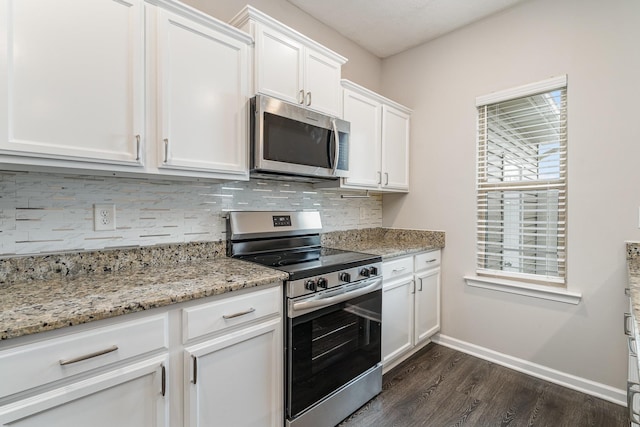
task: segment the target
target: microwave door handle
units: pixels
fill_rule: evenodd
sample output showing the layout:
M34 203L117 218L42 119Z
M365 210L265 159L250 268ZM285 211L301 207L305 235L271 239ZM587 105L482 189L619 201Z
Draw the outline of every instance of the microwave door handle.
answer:
M336 175L338 165L339 157L340 146L339 139L339 134L337 126L336 121L337 120L333 119L331 120L334 133L335 152L334 157L333 168L332 175Z

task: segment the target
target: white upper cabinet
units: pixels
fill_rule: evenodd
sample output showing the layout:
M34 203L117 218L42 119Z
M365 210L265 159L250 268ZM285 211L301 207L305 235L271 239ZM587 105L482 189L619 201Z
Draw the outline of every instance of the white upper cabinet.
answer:
M382 105L382 147L381 168L383 177L381 185L386 189L401 190L409 191L409 136L410 114L405 110L387 105Z
M302 99L304 75L303 70L305 57L302 44L270 28L260 25L255 34L256 82L257 91L293 103L300 103Z
M382 141L381 136L382 126L381 122L382 114L382 107L379 102L357 92L345 88L343 104L344 119L350 122L349 153L349 177L343 180L347 185L360 186L368 188L377 189L381 182L381 165Z
M401 192L409 192L409 135L411 110L349 81L343 80L343 119L351 123L350 134L349 177L343 179L341 184L342 188L366 189L378 191Z
M144 50L142 0L46 1L0 0L0 9L0 88L0 154L7 155L11 162L33 162L35 158L133 165L140 165L144 120ZM13 156L23 156L21 161Z
M248 142L247 137L249 86L249 48L246 42L167 10L158 9L157 61L158 65L157 91L158 97L158 162L161 173L183 174L183 171L198 171L232 179L248 178Z
M0 104L0 165L19 170L30 170L32 166L51 167L110 174L126 173L222 179L248 180L248 101L250 94L251 37L244 32L173 0L94 0L90 1L0 0L0 22L7 23L0 26L0 94Z
M254 61L254 91L274 97L334 116L339 117L341 112L341 89L340 85L341 67L348 60L341 56L250 6L246 6L241 12L232 19L231 24L248 32L255 38Z

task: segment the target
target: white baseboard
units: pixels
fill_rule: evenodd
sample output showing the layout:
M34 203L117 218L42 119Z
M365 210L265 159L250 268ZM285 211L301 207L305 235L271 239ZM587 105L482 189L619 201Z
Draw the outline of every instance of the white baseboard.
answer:
M622 406L627 406L626 397L626 391L560 371L541 365L537 364L473 344L444 335L437 334L430 339L436 343L509 368L577 391L597 397Z

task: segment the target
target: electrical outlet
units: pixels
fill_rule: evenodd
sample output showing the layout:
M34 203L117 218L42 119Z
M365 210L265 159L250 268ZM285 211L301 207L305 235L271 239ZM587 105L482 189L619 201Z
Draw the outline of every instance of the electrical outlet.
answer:
M365 207L361 206L359 209L359 219L361 220L365 220L367 217L367 210Z
M101 231L116 230L115 204L94 204L94 231Z

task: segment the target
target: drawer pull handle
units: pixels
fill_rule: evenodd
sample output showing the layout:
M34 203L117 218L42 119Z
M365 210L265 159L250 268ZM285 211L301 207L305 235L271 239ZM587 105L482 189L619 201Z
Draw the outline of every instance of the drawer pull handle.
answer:
M629 320L633 319L630 313L624 313L624 334L630 337L631 335L632 337L631 329L629 326Z
M400 267L402 268L397 268L392 270L392 272L400 272L406 270L407 267Z
M437 261L437 259L430 259L425 261L427 262L425 263L432 263Z
M89 359L116 351L118 348L115 344L109 348L81 356L69 359L59 361L60 365L63 366L71 364Z
M224 315L222 316L225 320L234 318L242 316L255 312L255 308L251 308L247 310L242 312L234 313L236 314Z

